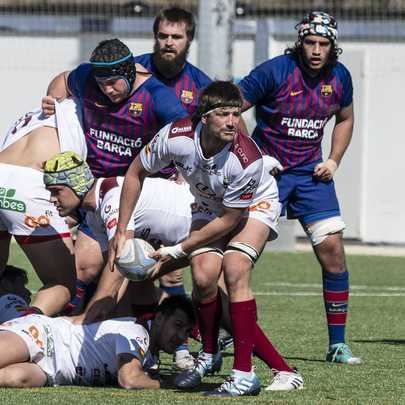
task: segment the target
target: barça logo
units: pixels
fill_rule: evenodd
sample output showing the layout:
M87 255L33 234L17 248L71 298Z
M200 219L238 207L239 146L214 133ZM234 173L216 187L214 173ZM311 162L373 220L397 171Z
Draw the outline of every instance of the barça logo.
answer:
M333 92L332 85L328 84L323 84L321 88L321 95L327 97L331 95L332 95Z
M182 102L185 102L183 103L188 104L192 103L193 99L193 92L191 91L186 90L182 90L181 97Z
M142 114L143 108L143 104L141 103L130 103L129 109L129 113L134 116L139 116Z

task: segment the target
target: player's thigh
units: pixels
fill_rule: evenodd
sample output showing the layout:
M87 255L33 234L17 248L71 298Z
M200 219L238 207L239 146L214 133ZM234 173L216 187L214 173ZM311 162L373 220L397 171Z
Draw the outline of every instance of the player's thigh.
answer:
M79 229L75 243L75 254L77 275L79 279L85 282L92 282L100 273L104 266L104 259L102 250L98 241L80 230Z
M237 283L246 284L250 282L250 271L259 257L269 237L270 232L270 228L261 221L255 218L244 218L235 231L225 250L222 267L227 288L230 289Z
M48 379L45 373L37 364L28 362L24 362L10 365L0 370L0 383L2 386L19 388L42 387L46 385Z
M29 361L30 357L30 353L26 343L23 339L14 332L6 330L0 330L0 350L2 354L0 357L0 369L11 364L24 362Z
M20 246L30 261L41 281L45 284L63 284L69 289L73 288L76 279L75 264L74 256L71 252L71 244L72 242L70 238L59 238L43 242L28 244L22 243Z

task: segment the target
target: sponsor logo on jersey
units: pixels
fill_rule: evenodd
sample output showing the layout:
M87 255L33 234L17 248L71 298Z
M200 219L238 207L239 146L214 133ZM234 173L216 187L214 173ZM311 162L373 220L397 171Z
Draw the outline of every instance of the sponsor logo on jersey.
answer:
M46 227L50 225L50 218L46 215L41 215L37 217L30 215L26 214L24 220L25 225L26 225L31 228L44 227Z
M26 206L24 202L13 198L16 192L16 189L9 189L1 187L0 188L0 209L3 209L17 212L24 213L26 212Z
M117 225L117 218L115 217L111 219L107 224L107 228L110 229L111 229Z
M319 133L318 130L322 130L327 122L329 118L323 119L310 119L302 118L282 117L281 122L281 127L288 127L288 136L307 139L315 139L319 137Z
M183 103L188 104L192 103L194 97L193 96L193 92L188 90L182 90L181 95L180 97Z
M248 157L240 144L236 143L238 144L235 144L235 151L236 153L240 158L243 162L244 163L248 163L249 161Z
M290 92L290 96L294 97L304 92L302 91L304 90L300 90L296 91L292 91Z
M192 128L191 126L187 126L185 127L176 127L172 128L171 133L173 134L180 133L184 133L189 132L193 129Z
M247 193L245 193L240 195L240 200L248 200L252 198L253 197L253 193L251 192Z
M327 97L331 96L333 92L333 90L332 85L328 84L323 84L321 88L321 95Z
M118 135L114 133L94 128L90 128L87 134L91 139L95 139L97 148L111 153L115 153L121 156L127 156L132 157L132 149L138 148L139 149L143 147L143 142L141 136L135 139Z
M257 203L253 204L249 206L249 211L253 212L256 211L266 211L270 209L271 207L271 203L268 201L260 201Z
M143 104L141 103L130 103L129 108L129 113L134 116L137 117L141 115L143 110Z

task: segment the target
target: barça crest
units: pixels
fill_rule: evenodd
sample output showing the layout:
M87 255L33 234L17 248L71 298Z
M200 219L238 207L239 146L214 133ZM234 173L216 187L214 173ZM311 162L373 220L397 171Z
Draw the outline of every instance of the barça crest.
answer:
M321 95L327 97L329 97L333 92L332 85L328 84L323 84L321 88Z
M129 113L134 116L136 116L136 117L141 115L143 110L143 104L141 103L130 103L129 109Z
M182 96L180 96L183 103L188 104L192 103L193 99L193 92L188 90L182 90L181 95Z

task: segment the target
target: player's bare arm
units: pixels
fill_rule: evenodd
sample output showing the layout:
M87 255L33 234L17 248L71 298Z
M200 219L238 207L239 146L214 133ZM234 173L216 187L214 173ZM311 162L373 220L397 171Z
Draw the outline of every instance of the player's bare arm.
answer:
M103 270L102 274L95 293L88 304L83 314L71 318L72 322L76 324L90 323L105 320L115 307L118 301L118 294L125 280L119 271L111 272L108 265L106 265Z
M71 96L67 83L68 76L70 72L66 71L59 74L54 78L53 78L48 87L46 96L42 98L42 109L45 116L49 116L55 114L55 99L61 101L67 97Z
M118 383L122 388L129 389L156 389L160 388L160 382L149 377L149 375L145 373L143 369L140 361L135 357L129 354L124 353L119 355L118 362Z
M115 234L109 245L108 263L111 271L113 271L115 258L119 256L126 239L126 229L141 192L142 184L144 179L149 173L144 168L138 155L131 164L125 176L124 182L121 194L120 201L119 216L116 233Z
M314 171L314 175L323 181L328 181L332 179L343 157L346 150L350 143L352 136L354 121L353 103L348 106L340 110L336 115L336 121L332 136L332 141L330 154L328 160L317 165Z

